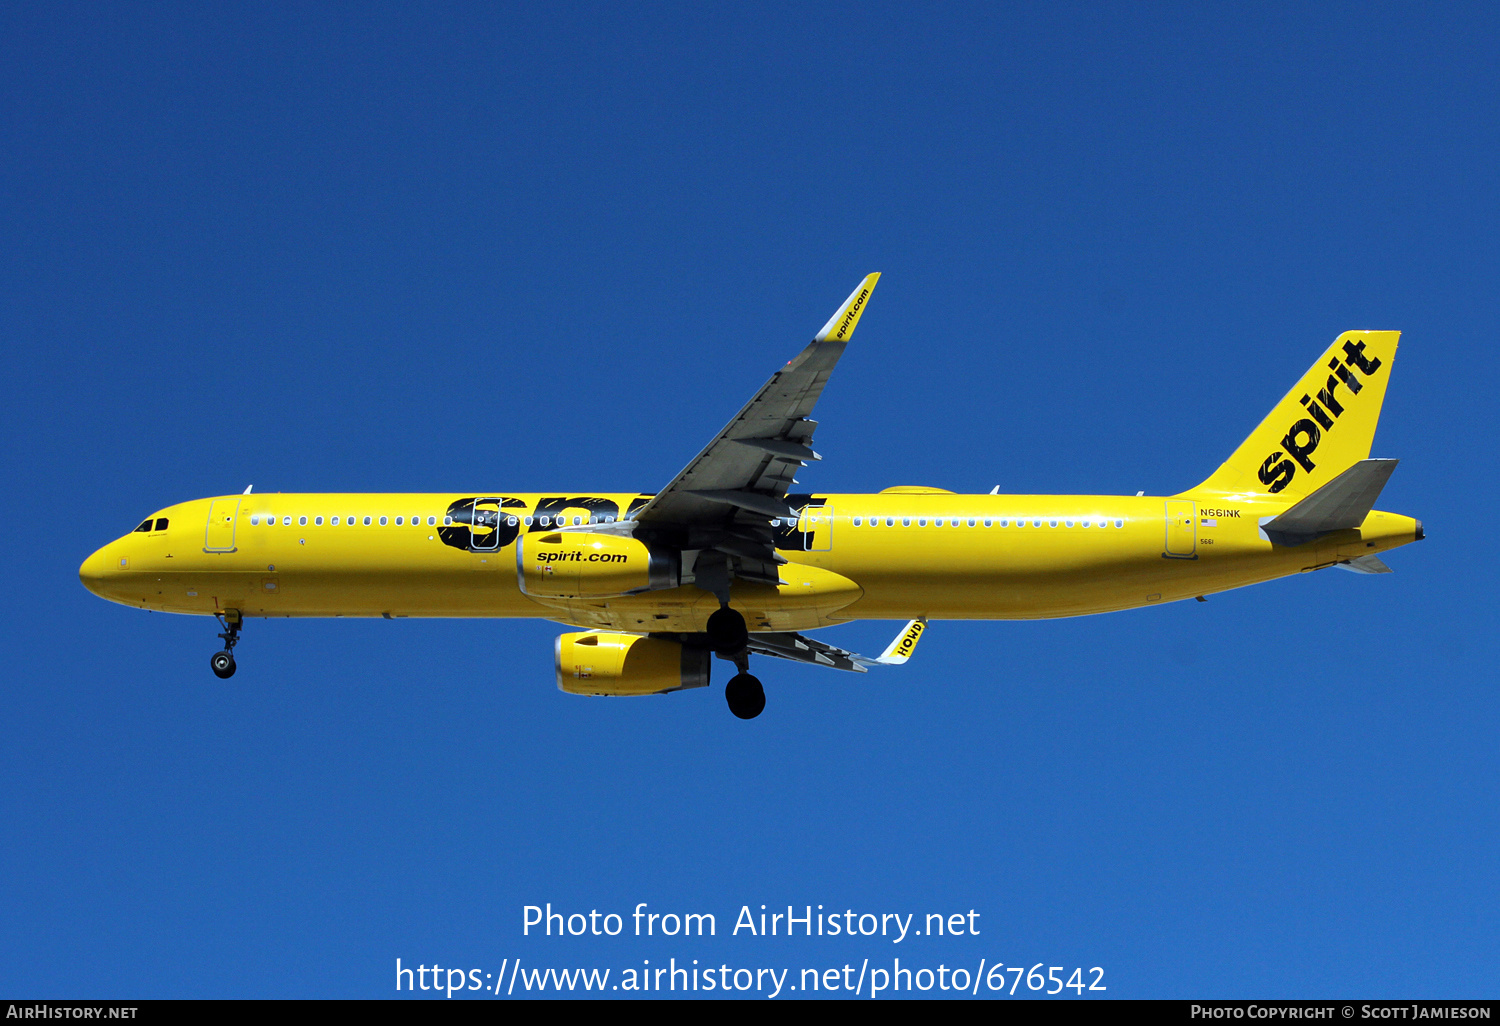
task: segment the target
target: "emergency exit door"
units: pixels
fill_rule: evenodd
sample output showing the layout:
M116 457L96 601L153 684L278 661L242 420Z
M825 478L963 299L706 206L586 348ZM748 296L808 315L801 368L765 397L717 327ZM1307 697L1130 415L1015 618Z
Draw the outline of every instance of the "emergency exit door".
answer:
M810 505L803 508L797 527L803 534L805 551L830 551L833 520L833 507L828 505Z

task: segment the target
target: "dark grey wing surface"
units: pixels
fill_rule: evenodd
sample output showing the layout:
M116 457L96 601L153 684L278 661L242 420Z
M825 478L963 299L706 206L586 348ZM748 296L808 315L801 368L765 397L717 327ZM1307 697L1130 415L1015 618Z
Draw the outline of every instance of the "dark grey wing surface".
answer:
M750 634L747 648L752 653L800 662L858 672L867 672L866 662L852 652L794 633L757 633Z
M777 565L785 560L775 553L772 519L796 516L785 498L798 468L819 456L810 448L816 423L808 419L845 347L880 275L869 274L807 347L776 374L674 479L633 515L639 535L662 534L684 548L703 550L696 572L702 586L717 576L736 578L778 584Z

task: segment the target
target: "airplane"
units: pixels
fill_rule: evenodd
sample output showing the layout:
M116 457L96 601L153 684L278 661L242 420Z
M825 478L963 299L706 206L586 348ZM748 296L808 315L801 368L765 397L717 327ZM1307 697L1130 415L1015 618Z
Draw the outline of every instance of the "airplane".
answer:
M752 654L858 672L907 662L929 620L1032 619L1096 614L1194 598L1331 566L1370 575L1390 572L1378 554L1425 537L1421 521L1373 508L1397 461L1369 456L1400 332L1355 330L1341 334L1219 469L1194 488L1169 496L962 494L931 486L899 485L869 494L793 493L794 474L816 460L811 413L864 312L880 274L868 275L804 349L774 375L678 475L656 493L274 494L252 492L192 500L161 509L84 560L79 577L89 591L125 606L217 617L225 647L210 658L220 679L235 673L234 650L247 617L541 617L574 627L554 644L557 686L572 695L636 696L707 687L714 657L735 665L724 695L733 715L751 720L766 706L763 684L748 671ZM803 633L858 618L908 621L881 656L869 659Z

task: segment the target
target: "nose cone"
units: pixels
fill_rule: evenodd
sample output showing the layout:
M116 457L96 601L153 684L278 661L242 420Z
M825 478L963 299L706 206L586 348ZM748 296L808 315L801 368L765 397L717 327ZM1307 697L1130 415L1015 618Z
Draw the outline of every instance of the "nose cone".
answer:
M89 556L80 567L79 572L81 584L96 595L104 596L106 584L112 572L118 569L119 558L114 555L114 545L107 545Z

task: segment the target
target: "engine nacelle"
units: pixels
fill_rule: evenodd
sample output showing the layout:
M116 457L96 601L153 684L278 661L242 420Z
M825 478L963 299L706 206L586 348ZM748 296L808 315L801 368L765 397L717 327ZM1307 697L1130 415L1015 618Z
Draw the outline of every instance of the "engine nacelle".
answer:
M523 535L517 539L516 548L519 588L525 594L539 598L560 599L612 597L677 587L680 581L680 556L674 552L655 552L634 538L611 534L580 532L553 532Z
M556 670L559 690L573 694L620 696L640 696L708 686L711 654L707 648L690 648L676 641L612 632L565 633L556 641Z

